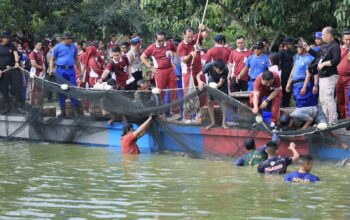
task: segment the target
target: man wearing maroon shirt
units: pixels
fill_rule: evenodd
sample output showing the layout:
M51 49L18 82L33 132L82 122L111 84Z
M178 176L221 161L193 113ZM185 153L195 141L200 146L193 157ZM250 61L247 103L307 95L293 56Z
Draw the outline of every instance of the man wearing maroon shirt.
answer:
M349 55L350 43L350 29L343 32L343 45L341 48L341 60L337 68L338 68L339 79L336 88L336 93L338 109L340 114L342 118L348 118L349 109L348 108L348 103L349 99L348 95L350 83L350 62L348 59Z
M131 76L130 66L127 57L121 55L121 51L119 47L115 47L117 48L114 48L112 54L112 58L108 64L107 65L102 75L101 80L105 80L110 73L112 74L109 76L117 81L118 89L123 90L129 90L128 86L126 82Z
M271 112L272 110L272 115L271 122L277 123L280 116L280 106L282 95L281 85L281 81L279 75L270 71L266 70L261 74L257 77L254 83L254 88L253 92L250 97L250 104L253 108L252 111L254 115L261 111L268 106L269 103L272 103ZM263 102L264 97L268 97L264 100Z
M231 83L230 87L232 92L247 91L248 87L248 83L249 77L247 74L243 75L240 79L236 80L237 76L238 76L245 66L245 63L248 57L252 55L253 53L252 51L247 49L245 45L245 38L242 36L240 36L236 38L236 43L237 49L232 50L230 54L229 61L228 60L230 73Z
M230 54L230 50L224 46L224 36L220 34L219 34L214 37L214 47L208 50L207 55L207 63L209 63L213 61L223 60L225 64L227 64Z
M165 40L165 32L160 31L155 34L156 42L151 45L145 50L141 56L141 60L143 64L150 68L154 75L156 85L161 91L161 96L164 101L165 93L163 90L167 88L171 89L170 94L171 98L171 102L177 101L177 91L175 90L177 87L177 80L175 70L178 60L178 56L176 51L176 47L170 42ZM174 119L179 119L180 117L178 108L172 110ZM149 57L151 57L153 62L153 66L148 60ZM171 59L174 54L174 64L172 64Z
M108 51L108 58L112 59L112 52L114 48L119 47L119 46L116 41L116 36L113 35L110 42L109 43L107 47Z
M43 79L45 75L45 71L44 59L42 51L42 44L41 42L37 42L34 49L29 55L30 60L31 64L31 72L34 71L36 76ZM34 84L34 81L31 81L30 100L32 106L37 105L41 105L43 100L43 96L41 87L37 85Z
M198 34L195 35L192 26L185 29L183 34L185 39L179 44L177 51L180 58L181 56L181 70L183 79L184 96L190 87L191 76L195 86L199 85L195 77L201 72L202 68L200 46L202 43L202 39L210 35L210 30L203 25L199 25L199 29L201 32L198 36ZM203 106L205 105L206 99L203 95L200 101L200 105ZM202 81L206 81L205 76L202 74L201 79ZM199 37L198 44L198 48L194 48L196 44Z

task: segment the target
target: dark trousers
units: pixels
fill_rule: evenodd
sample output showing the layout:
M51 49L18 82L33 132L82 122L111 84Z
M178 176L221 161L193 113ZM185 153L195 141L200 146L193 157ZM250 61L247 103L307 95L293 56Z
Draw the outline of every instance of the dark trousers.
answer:
M289 75L286 77L282 77L281 81L282 91L282 98L281 107L290 107L290 102L292 94L292 92L288 93L287 91L286 93L286 86L288 81Z
M128 88L131 90L136 90L138 89L137 82L143 78L142 71L137 71L133 73L132 74L132 75L135 79L135 81L130 84Z
M23 77L22 72L18 69L14 69L7 72L3 73L1 78L0 79L0 89L3 99L3 106L6 108L10 108L10 93L14 98L14 103L15 107L20 107L23 103L22 95L23 87Z
M247 91L248 87L248 81L240 80L238 84L236 81L236 79L234 76L231 80L231 92L234 92Z

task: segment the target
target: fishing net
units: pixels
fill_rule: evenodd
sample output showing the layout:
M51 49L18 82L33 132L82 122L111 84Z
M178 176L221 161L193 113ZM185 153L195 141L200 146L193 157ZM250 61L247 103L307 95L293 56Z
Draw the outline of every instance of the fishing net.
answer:
M166 150L185 152L192 157L197 158L209 157L238 156L245 152L243 144L246 137L259 137L262 145L269 141L273 132L268 123L256 121L256 117L247 104L249 93L236 94L236 98L225 94L218 90L207 86L201 91L191 88L186 91L182 89L172 90L164 90L159 93L152 89L132 91L114 90L109 87L94 89L79 88L62 79L67 86L63 86L54 82L39 78L32 78L31 82L41 90L43 95L47 92L60 93L70 98L79 100L81 104L80 108L85 108L85 114L67 114L66 118L48 117L45 113L45 109L42 105L28 106L24 121L18 123L17 129L6 129L6 137L11 138L17 137L28 125L31 135L31 139L43 141L57 141L71 143L83 136L97 137L102 132L108 129L117 129L105 122L113 118L117 123L125 119L129 122L140 124L151 115L156 115L148 134L152 137L151 150L155 152L162 152ZM313 127L305 130L285 131L279 132L279 137L287 140L302 136L311 136L320 131ZM204 129L210 122L208 112L208 96L213 100L216 126L210 130ZM335 126L325 129L328 131L348 126L349 121L342 121ZM179 94L177 100L172 102L165 102L173 91ZM183 120L176 120L172 118L173 112L184 116ZM224 121L229 125L230 129L223 129L220 124ZM222 108L227 109L227 116L223 119ZM29 77L27 71L22 70L25 76ZM5 121L12 116L5 116ZM68 103L67 108L73 109ZM180 94L186 94L182 98Z

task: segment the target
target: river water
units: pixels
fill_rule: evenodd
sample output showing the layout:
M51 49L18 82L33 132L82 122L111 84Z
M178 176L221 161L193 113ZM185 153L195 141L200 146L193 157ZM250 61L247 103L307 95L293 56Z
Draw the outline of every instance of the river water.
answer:
M150 154L135 156L123 156L118 148L86 147L75 145L41 144L30 144L26 142L0 142L0 219L168 219L309 219L350 219L350 175L349 168L338 167L330 163L316 162L313 172L323 180L318 184L301 185L284 183L281 176L260 176L254 168L235 168L230 161L217 161L193 159L179 156ZM296 170L297 166L291 166L289 170Z

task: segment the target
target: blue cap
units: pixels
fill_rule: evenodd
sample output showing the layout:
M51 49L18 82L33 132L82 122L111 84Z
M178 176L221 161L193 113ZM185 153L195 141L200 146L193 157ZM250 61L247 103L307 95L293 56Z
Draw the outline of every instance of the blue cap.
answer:
M322 32L316 32L315 34L315 38L323 39L322 38Z
M214 41L217 42L223 42L224 37L222 36L224 35L218 34L214 36Z
M131 39L130 43L133 44L140 43L141 42L141 38L137 37L135 37Z

